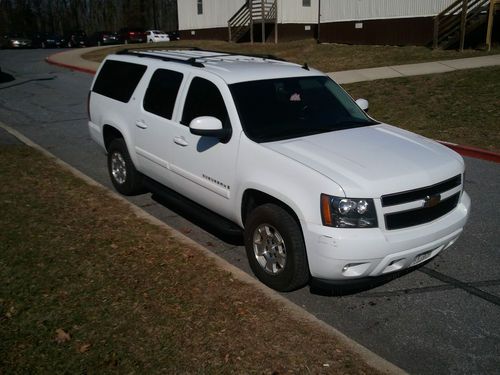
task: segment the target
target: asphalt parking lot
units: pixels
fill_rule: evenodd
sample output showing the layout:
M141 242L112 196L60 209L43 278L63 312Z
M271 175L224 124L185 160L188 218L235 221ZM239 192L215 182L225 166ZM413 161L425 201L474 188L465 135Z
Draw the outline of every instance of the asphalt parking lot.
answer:
M473 201L472 215L463 235L455 245L420 269L378 287L355 294L338 297L320 295L306 288L285 295L291 300L376 353L413 374L500 374L500 231L500 164L467 158L466 188ZM0 66L3 72L14 77L13 81L0 84L0 119L46 149L104 185L111 187L107 174L105 156L88 136L85 104L92 76L67 70L46 64L43 59L48 53L43 50L24 50L20 51L0 51ZM130 199L136 204L249 273L244 251L239 238L224 238L208 230L206 223L194 222L172 206L166 207L148 194ZM0 130L0 145L15 141Z

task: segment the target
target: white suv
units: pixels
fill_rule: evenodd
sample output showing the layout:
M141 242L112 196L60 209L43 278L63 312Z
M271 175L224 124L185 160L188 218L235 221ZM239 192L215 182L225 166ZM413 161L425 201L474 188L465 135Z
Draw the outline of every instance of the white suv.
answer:
M311 279L336 285L352 283L412 267L433 257L454 243L461 233L470 211L470 199L463 189L464 161L455 152L429 139L374 120L365 113L368 102L361 100L356 102L338 85L326 75L314 69L271 58L195 50L128 52L107 56L95 77L89 97L89 125L91 137L107 151L110 177L117 190L126 195L139 193L145 185L171 189L210 210L214 219L222 217L242 227L248 259L254 274L265 284L279 291L289 291L307 284Z

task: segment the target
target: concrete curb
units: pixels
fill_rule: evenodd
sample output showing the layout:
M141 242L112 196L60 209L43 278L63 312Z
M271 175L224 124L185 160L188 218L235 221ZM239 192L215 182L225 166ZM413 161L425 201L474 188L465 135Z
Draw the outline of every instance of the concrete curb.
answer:
M421 64L412 64L389 67L372 68L359 70L362 79L353 81L355 82L378 79L383 79L408 76L403 72L405 66L411 66L427 64L423 63ZM437 141L464 156L500 163L500 154L474 147L460 145L443 141ZM468 59L448 60L439 62L429 63L428 64L433 64L431 68L433 74L440 72L455 71L455 70L478 67L476 62L478 58L466 58ZM71 51L64 51L48 56L45 62L58 66L94 75L98 68L86 68L57 61L57 56L75 52ZM329 73L327 74L338 82L336 83L350 83L350 81L346 82L341 82L344 73L351 72L349 71ZM499 55L492 55L486 66L498 65ZM436 63L440 67L447 67L444 70L434 71ZM372 74L381 75L383 76L378 78L373 78ZM402 71L401 73L392 68L397 68ZM421 74L431 74L431 73L418 73ZM95 47L98 48L108 48L106 47ZM335 77L340 78L339 82ZM79 53L77 58L81 58Z
M93 69L89 69L76 66L63 63L55 61L56 60L51 59L51 56L47 57L46 58L46 62L52 65L54 65L72 70L87 73L93 75L97 72Z
M448 142L442 141L437 141L444 145L464 156L485 160L497 163L500 163L500 154L490 151L478 148L467 146L460 145Z
M95 62L84 59L81 57L83 53L81 49L74 49L70 50L64 51L50 55L45 59L47 63L69 69L86 73L91 74L95 74L100 64L100 63ZM99 47L90 47L83 49L87 53L96 50L108 48L107 46L101 46Z
M140 218L147 221L152 224L169 231L172 237L189 247L194 248L201 252L205 256L213 260L215 264L223 270L232 274L234 278L244 283L251 285L275 302L281 304L286 312L298 320L306 322L316 326L320 329L329 334L340 343L359 356L366 364L383 373L396 375L407 374L404 370L389 362L355 341L351 339L333 327L320 320L313 315L284 297L277 292L267 287L246 273L191 239L127 200L113 191L91 178L57 157L19 132L0 121L0 128L2 128L28 146L37 150L80 179L92 186L96 186L105 190L109 196L118 200L125 204Z

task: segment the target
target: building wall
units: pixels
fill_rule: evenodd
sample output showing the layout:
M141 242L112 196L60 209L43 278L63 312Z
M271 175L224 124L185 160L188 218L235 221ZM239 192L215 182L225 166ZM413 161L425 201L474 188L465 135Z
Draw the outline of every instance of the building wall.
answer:
M401 45L427 45L432 41L433 35L433 17L419 17L417 18L403 18L381 19L375 19L360 21L349 21L322 23L320 30L320 42L329 42L351 44Z
M310 0L311 6L309 7L303 7L303 0L278 0L278 22L283 24L288 23L317 23L318 19L318 8L319 0ZM322 9L323 7L323 2L327 2L330 0L322 0Z
M212 28L227 27L229 18L238 11L245 2L245 0L203 0L203 14L199 15L197 13L197 0L178 0L178 10L179 30L191 30Z
M423 17L434 16L451 4L455 0L321 0L321 21L326 23L331 22L359 20L417 17ZM318 17L318 8L319 0L311 0L311 7L303 7L303 0L278 0L278 8L279 14L278 18L280 23L317 23Z
M434 16L451 4L455 0L321 0L321 19L322 23L358 20L384 19L395 18L410 18ZM197 15L197 0L178 0L179 30L187 30L226 27L228 19L239 10L246 0L203 0L203 14ZM303 24L318 23L318 8L319 0L310 0L311 7L303 7L303 0L278 0L278 23L289 24L301 23Z
M429 43L432 38L432 17L450 5L455 0L321 0L321 21L320 34L322 42L365 44L419 45ZM183 39L218 39L227 40L227 20L242 7L246 0L203 0L203 15L197 15L197 0L178 0L179 29ZM311 7L303 7L303 0L278 0L279 41L317 37L318 8L319 0L311 0ZM269 24L266 28L266 36L269 41L274 41L274 27ZM254 34L255 40L260 40L260 36ZM258 25L256 29L260 33Z
M418 17L435 16L455 1L453 0L321 0L321 18L322 22L329 22L359 20Z

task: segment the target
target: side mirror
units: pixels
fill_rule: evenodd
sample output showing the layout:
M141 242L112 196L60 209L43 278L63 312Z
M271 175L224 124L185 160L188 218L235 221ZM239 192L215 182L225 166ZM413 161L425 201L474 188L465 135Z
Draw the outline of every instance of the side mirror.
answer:
M218 138L222 143L227 143L231 136L231 129L224 129L220 120L214 117L208 116L202 116L194 119L189 123L190 132L195 135L210 137Z
M369 102L365 99L357 99L355 102L363 111L368 112L369 108Z

